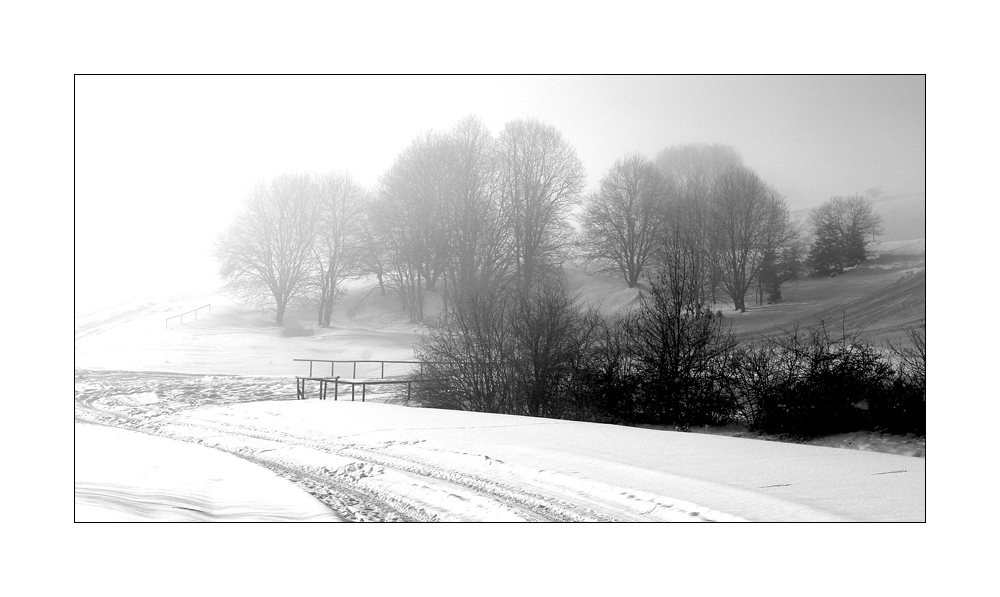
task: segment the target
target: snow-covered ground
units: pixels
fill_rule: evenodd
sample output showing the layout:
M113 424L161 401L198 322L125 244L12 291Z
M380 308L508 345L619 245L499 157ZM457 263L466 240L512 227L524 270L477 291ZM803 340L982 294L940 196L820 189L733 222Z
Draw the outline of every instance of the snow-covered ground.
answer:
M384 392L370 401L318 401L313 386L308 400L296 401L294 375L306 373L309 366L291 359L410 359L417 330L391 309L390 297L349 297L342 302L333 330L311 330L307 320L289 320L283 328L219 295L193 295L129 305L76 318L76 520L241 519L495 521L631 521L921 521L925 519L924 459L911 456L730 437L554 420L415 408L386 403ZM212 314L182 325L165 325L164 318L211 301Z
M322 503L303 492L293 484L269 471L237 457L197 445L105 426L76 424L74 428L76 449L75 458L76 494L75 521L298 521L339 521Z

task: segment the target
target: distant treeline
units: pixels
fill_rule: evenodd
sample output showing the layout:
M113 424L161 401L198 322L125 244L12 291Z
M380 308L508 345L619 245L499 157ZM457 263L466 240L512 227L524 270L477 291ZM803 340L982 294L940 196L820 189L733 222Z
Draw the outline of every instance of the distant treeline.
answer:
M882 388L912 386L908 373L854 340L832 340L824 333L737 348L711 307L724 299L743 312L748 295L759 304L780 300L780 285L803 274L831 275L862 261L881 229L867 196L835 197L811 214L810 246L790 218L786 200L744 163L735 149L718 144L667 147L652 160L638 155L623 156L603 175L597 191L584 197L585 173L575 151L555 128L535 120L512 120L495 136L473 115L449 131L424 133L403 150L372 189L362 188L346 174L288 174L251 189L245 208L217 243L221 272L231 288L249 299L274 306L279 324L290 300L313 302L319 325L330 326L333 303L348 277L372 276L382 291L396 293L411 321L430 326L418 351L424 360L466 363L437 371L447 382L425 386L419 398L425 405L504 413L685 426L740 418L758 429L806 429L796 422L822 411L855 418L866 403L872 418L883 411L884 400L847 386L835 409L816 394L826 376L858 375ZM646 284L640 308L613 322L581 308L565 293L560 265L568 259L582 259L618 276L629 287ZM438 291L445 301L441 316L425 318L424 299L428 291ZM763 363L757 377L742 377L750 363ZM574 234L569 217L577 209L582 230Z
M445 297L446 311L464 287L516 285L525 291L558 272L559 264L569 258L583 258L635 287L675 254L690 260L700 305L729 300L737 310L744 311L748 294L758 303L780 300L780 285L807 272L826 276L862 261L881 229L867 196L835 197L814 212L810 220L812 247L805 246L802 232L791 223L785 199L744 164L734 148L721 145L670 146L652 160L634 154L621 158L604 174L598 191L583 197L584 169L572 147L555 128L534 120L512 120L495 137L476 116L469 116L448 132L422 134L403 150L373 189L362 188L346 173L283 175L250 189L244 209L217 243L221 273L231 288L252 301L274 306L279 324L290 300L313 302L319 325L329 326L333 304L346 278L374 276L382 292L394 290L413 323L423 321L424 293L439 289ZM578 207L582 230L574 235L568 217Z

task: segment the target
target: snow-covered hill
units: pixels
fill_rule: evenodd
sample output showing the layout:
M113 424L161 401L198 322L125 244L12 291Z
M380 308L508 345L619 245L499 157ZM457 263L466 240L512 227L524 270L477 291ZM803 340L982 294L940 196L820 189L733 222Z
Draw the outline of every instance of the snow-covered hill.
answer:
M294 358L410 360L421 328L409 324L392 299L360 285L340 302L332 329L316 329L307 310L290 313L284 326L276 326L265 312L240 305L220 293L197 293L124 305L76 318L77 519L261 519L268 516L314 520L318 502L339 519L356 520L924 520L924 459L907 456L692 433L406 407L383 402L317 401L312 387L309 401L296 401L294 376L308 370ZM569 278L584 298L614 309L626 308L636 294L609 281L592 283L579 271ZM189 466L202 458L181 441L225 452L274 473L253 480L236 466ZM211 302L212 314L179 324L165 318ZM97 424L167 438L153 446L144 438L92 429ZM303 498L273 508L267 504L292 483ZM249 487L260 482L260 500Z

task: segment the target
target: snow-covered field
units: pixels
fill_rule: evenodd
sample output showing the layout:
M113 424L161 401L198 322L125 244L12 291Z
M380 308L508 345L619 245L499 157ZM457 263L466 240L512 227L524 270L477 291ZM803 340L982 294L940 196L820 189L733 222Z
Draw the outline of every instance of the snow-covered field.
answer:
M306 401L295 400L295 374L305 374L309 366L292 358L409 360L418 329L403 322L388 297L355 294L342 300L333 330L312 331L306 318L275 326L257 311L239 306L219 294L198 294L128 305L76 318L76 520L655 521L921 521L925 519L925 459L878 452L556 420L415 408L392 404L384 392L367 401L317 400L314 385ZM164 318L211 301L213 314L182 325L165 325Z

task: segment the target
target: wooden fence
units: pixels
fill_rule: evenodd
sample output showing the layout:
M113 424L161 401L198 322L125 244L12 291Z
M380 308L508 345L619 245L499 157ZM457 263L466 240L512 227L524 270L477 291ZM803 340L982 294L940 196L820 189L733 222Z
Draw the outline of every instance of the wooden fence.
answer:
M180 318L180 323L183 324L184 323L183 318L186 315L194 314L194 318L196 321L198 317L197 315L199 310L207 308L208 310L208 314L211 315L211 304L207 304L187 312L177 315L166 318L165 323L165 328L169 326L169 321L172 319Z

